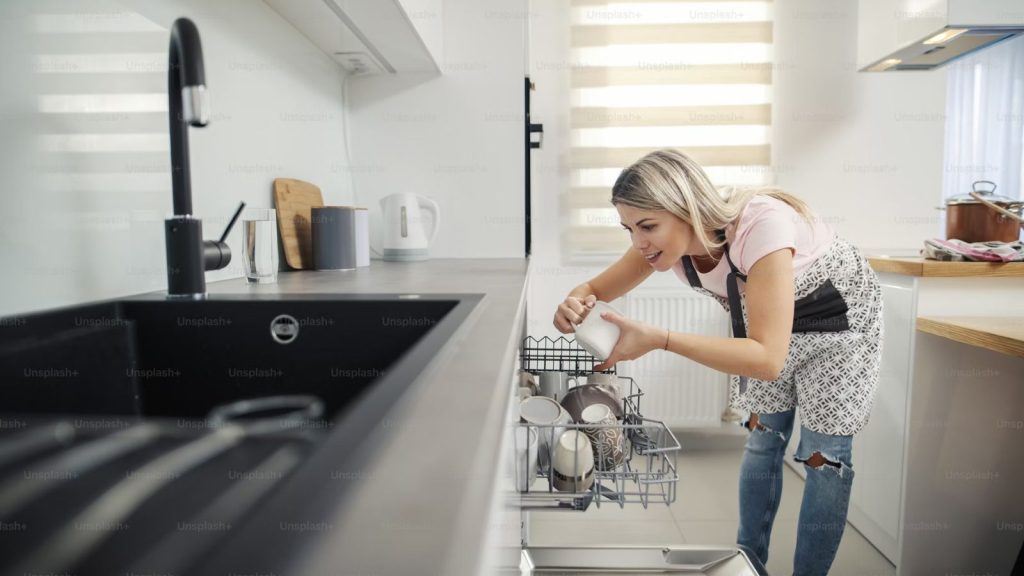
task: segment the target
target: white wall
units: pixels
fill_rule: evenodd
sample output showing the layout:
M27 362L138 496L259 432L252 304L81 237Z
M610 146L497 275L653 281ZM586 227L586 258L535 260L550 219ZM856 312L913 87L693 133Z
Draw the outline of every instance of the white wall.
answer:
M6 0L0 4L0 55L5 79L0 98L5 120L0 169L7 181L0 218L0 261L5 279L0 286L0 315L166 288L162 218L171 212L170 160L167 139L166 80L168 29L178 15L193 18L201 34L213 116L209 127L190 130L194 210L204 221L205 237L217 237L240 199L252 206L272 207L271 184L275 177L296 177L319 184L328 203L351 202L343 129L343 71L261 1L249 0L50 0L42 2ZM98 94L100 102L124 93L153 95L129 98L129 103L154 102L139 114L116 108L104 114L39 114L44 96ZM112 153L89 151L55 154L45 149L68 144L62 134L96 134L100 145L118 144L107 134L137 134L139 141L119 144ZM236 258L228 269L207 274L208 281L241 275L237 229L230 243ZM81 58L84 53L109 54L114 67L102 72L86 72L96 57ZM82 32L38 33L39 15L64 15L46 22ZM110 28L126 25L137 31L115 32Z
M552 325L553 315L557 306L571 289L600 271L597 267L564 264L561 243L568 219L562 208L561 196L570 186L570 173L565 164L570 143L569 113L570 109L569 56L569 3L544 0L530 0L529 73L536 86L531 102L531 120L544 126L543 148L532 150L532 233L531 280L529 285L527 331L529 335L536 337L559 335Z
M941 235L939 207L942 203L946 78L945 69L926 72L858 73L855 67L857 52L857 4L843 0L795 0L775 3L775 91L773 115L773 162L777 185L804 198L835 230L866 252L917 253L925 238Z
M392 193L407 192L429 196L438 202L442 213L440 230L430 250L432 258L524 257L524 185L523 96L526 4L504 0L446 0L443 5L444 24L443 55L439 63L443 74L351 77L348 87L353 186L357 203L377 211L379 199Z

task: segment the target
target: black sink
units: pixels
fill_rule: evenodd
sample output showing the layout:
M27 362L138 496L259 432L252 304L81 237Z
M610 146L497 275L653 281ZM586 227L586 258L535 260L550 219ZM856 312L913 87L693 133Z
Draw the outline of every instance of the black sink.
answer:
M221 298L197 301L124 300L11 319L0 325L0 395L5 413L91 414L203 418L216 406L239 399L288 394L307 394L321 398L330 419L370 386L459 303L458 298L402 299L396 296L338 296L313 295L261 300Z
M293 295L285 296L221 296L199 301L169 301L154 295L0 319L0 516L20 531L0 540L0 572L93 573L225 573L214 566L247 562L255 550L272 549L275 561L286 565L302 557L305 535L278 530L281 522L328 513L341 505L351 483L335 481L332 470L359 470L385 440L388 413L481 299L481 295ZM245 434L170 476L159 470L189 451L234 433L238 426L214 427L204 420L213 408L237 401L271 396L316 397L324 404L324 418L298 427ZM164 482L119 515L112 528L102 523L83 543L78 525L93 526L95 518L110 518L96 510L119 502L153 478ZM148 439L104 459L82 457L141 430L152 430Z

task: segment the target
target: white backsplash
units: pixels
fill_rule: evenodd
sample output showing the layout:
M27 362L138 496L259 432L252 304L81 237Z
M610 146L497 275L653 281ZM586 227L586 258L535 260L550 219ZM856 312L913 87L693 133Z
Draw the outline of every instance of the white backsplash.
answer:
M205 238L217 238L240 200L252 206L272 207L271 182L278 176L306 179L321 186L326 202L342 204L351 202L344 134L343 71L263 2L250 0L122 0L53 0L45 2L0 2L0 50L5 79L0 104L6 121L0 171L6 178L0 229L0 258L5 280L0 287L0 316L165 288L163 218L172 211L166 89L168 30L175 17L186 16L195 22L201 34L212 115L208 128L190 130L194 212L203 219ZM228 269L207 274L208 280L241 276L237 228L229 242L236 256Z

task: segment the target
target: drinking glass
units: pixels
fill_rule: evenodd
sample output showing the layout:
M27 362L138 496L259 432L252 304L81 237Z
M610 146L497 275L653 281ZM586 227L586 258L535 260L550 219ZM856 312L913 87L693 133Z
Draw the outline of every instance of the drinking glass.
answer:
M242 217L242 256L246 277L249 283L268 284L276 282L278 269L276 214L275 209L253 208L244 210Z

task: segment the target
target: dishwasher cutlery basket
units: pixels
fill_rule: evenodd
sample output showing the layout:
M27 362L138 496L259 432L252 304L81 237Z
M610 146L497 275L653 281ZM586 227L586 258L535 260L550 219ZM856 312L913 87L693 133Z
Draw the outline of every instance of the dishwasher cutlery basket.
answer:
M567 508L584 511L593 503L599 507L606 501L623 506L638 503L645 507L652 503L670 504L675 501L678 481L677 455L681 447L677 439L664 422L644 417L640 408L644 393L632 377L618 376L618 383L622 391L622 418L615 424L600 425L576 423L535 424L519 423L518 426L536 430L538 437L547 436L547 446L552 446L563 432L574 430L615 429L624 439L623 456L617 465L602 465L600 455L595 458L592 487L576 492L556 490L554 480L556 472L551 464L539 467L536 480L519 493L525 508ZM565 372L570 376L587 376L599 362L572 339L561 337L556 339L527 337L523 341L521 353L521 370L537 374L544 372ZM515 464L529 470L529 450L515 444L513 454L522 454L523 461ZM514 444L518 443L519 435L515 434ZM605 373L616 374L614 368Z

